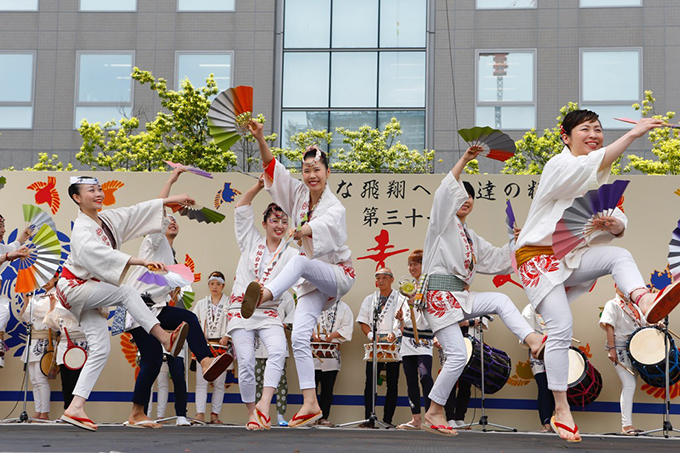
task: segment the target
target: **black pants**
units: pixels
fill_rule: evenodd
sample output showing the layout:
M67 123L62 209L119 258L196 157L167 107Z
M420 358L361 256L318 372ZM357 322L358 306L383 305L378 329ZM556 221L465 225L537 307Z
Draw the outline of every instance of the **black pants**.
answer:
M167 360L169 372L172 379L175 399L174 407L175 407L175 416L186 416L187 412L187 386L185 378L185 368L184 359L181 357L173 357L167 354L166 353L165 358ZM149 413L146 407L145 408L145 413Z
M535 379L538 389L538 393L537 400L539 416L541 424L545 425L549 424L555 408L555 404L553 394L548 387L546 372L535 374Z
M72 401L73 397L73 391L76 385L78 378L80 374L81 370L69 370L63 363L60 367L60 373L62 392L63 397L64 401L64 409L67 409Z
M465 381L459 380L452 390L452 391L445 405L445 411L447 420L464 420L471 394L471 384Z
M318 402L323 414L322 418L328 421L333 398L333 391L335 382L339 371L327 371L315 370L315 378L318 395Z
M136 379L132 402L146 407L149 401L153 384L159 373L163 360L163 349L159 341L140 327L130 330L141 356L139 373ZM189 325L189 330L187 340L189 347L199 362L204 358L211 356L206 340L196 315L192 312L182 308L166 306L160 312L157 317L161 327L168 330L175 329L184 321Z
M419 384L419 379L422 387L426 412L429 408L430 404L429 394L433 386L433 380L431 375L432 363L432 356L426 355L414 355L412 356L403 356L402 359L404 373L407 381L407 390L412 414L420 414L421 410L421 396Z
M382 369L386 369L387 388L385 401L383 421L391 424L396 407L398 394L398 385L400 362L379 362L377 365L377 374L379 375ZM366 361L366 377L364 394L365 402L365 418L368 419L371 414L372 399L371 395L373 379L373 362Z

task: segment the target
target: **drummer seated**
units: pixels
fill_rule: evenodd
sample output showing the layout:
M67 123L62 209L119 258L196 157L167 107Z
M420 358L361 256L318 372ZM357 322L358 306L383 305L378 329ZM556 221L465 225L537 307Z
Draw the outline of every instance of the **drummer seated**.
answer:
M385 359L384 352L378 357L377 376L384 368L386 372L387 389L385 401L383 421L391 427L397 401L401 358L398 353L397 339L399 334L398 322L395 318L396 310L405 303L405 298L392 288L394 281L394 276L390 268L381 268L375 274L377 291L367 296L362 303L357 320L362 331L366 336L370 345L373 341L373 331L374 317L377 316L377 324L375 328L379 348L395 351L388 354L390 362L380 361ZM362 423L359 427L368 428L374 428L373 422L369 421L372 409L373 365L371 360L366 360L366 376L364 396L366 422ZM372 346L370 353L372 360Z

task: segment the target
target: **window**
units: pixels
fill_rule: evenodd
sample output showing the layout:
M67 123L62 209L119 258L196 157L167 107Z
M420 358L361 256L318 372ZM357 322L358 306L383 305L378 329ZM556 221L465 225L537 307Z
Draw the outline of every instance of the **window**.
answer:
M192 53L178 52L176 60L176 74L175 81L176 89L180 89L181 81L187 78L195 88L206 86L206 79L212 73L220 91L224 90L232 86L232 67L233 53Z
M33 114L35 53L0 53L0 129L31 129L33 125Z
M579 6L583 8L596 7L633 7L642 6L642 0L580 0Z
M80 11L87 12L135 12L137 9L137 0L80 0Z
M38 11L39 1L37 0L0 0L0 11Z
M178 0L177 7L179 12L208 12L227 11L231 12L235 11L235 0Z
M477 84L475 125L480 126L488 126L504 129L529 129L536 126L535 83L535 51L498 51L477 51Z
M596 111L600 116L600 120L604 128L622 129L629 128L626 124L612 119L616 117L640 118L642 113L631 108L631 104L640 102L642 94L641 73L642 49L581 49L580 107Z
M312 128L334 131L333 147L341 146L341 137L335 134L335 127L357 129L364 125L375 127L384 126L393 116L401 121L403 133L398 139L412 148L421 149L425 147L426 44L427 0L286 0L284 6L283 62L281 97L281 146L290 147L290 135Z
M104 123L111 120L118 120L122 117L130 117L132 113L133 97L133 87L131 75L133 67L134 52L116 53L78 53L78 58L75 117L74 128L78 128L82 120L86 119L91 123L99 122Z
M517 9L536 8L538 0L476 0L476 9Z

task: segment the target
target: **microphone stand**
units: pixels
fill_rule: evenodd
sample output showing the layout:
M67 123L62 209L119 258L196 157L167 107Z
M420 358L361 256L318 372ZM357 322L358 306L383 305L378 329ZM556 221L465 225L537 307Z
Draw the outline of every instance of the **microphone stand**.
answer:
M660 329L664 334L665 360L665 391L664 404L665 410L663 416L662 428L645 431L634 434L637 436L659 432L663 432L664 438L669 438L669 432L676 432L680 433L680 430L674 429L670 420L670 382L669 371L670 367L669 362L669 355L671 344L671 339L668 328L669 322L668 315L664 320L664 327Z
M480 339L479 344L481 368L481 416L478 422L463 426L460 428L470 428L474 426L482 426L482 432L487 432L487 426L491 426L497 428L507 430L513 432L517 432L517 428L502 425L488 422L488 417L485 413L485 377L484 344L484 332L483 325L481 322L481 318L485 317L491 321L494 319L486 314L480 317L480 325L478 329Z
M351 422L338 425L339 427L343 427L362 424L371 424L374 426L378 425L380 427L388 429L389 425L383 422L378 419L375 411L376 407L377 381L378 374L377 369L377 326L379 319L380 310L378 293L376 292L374 304L372 332L373 336L372 355L373 362L372 365L372 392L371 413L368 419Z

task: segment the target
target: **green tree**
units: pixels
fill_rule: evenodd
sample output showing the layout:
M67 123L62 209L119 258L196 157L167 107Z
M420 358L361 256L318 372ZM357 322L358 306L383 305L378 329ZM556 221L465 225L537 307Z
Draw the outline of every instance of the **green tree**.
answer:
M139 130L140 122L137 117L123 118L118 128L115 121L106 122L103 126L83 120L79 128L79 132L83 138L83 144L76 157L78 161L94 170L129 171L167 171L164 159L199 167L207 171L228 171L237 164L237 156L230 150L225 152L213 143L208 131L207 116L211 101L211 97L217 94L218 90L212 74L207 78L205 87L196 88L186 79L181 82L181 89L177 91L168 89L166 80L160 78L156 79L150 71L143 71L135 67L131 77L142 85L148 84L150 89L156 92L165 111L159 112L153 121L146 123L143 130Z
M65 168L63 164L59 159L59 155L53 153L50 157L45 151L44 153L39 153L39 161L32 167L24 168L24 171L74 171L73 167L71 163L68 163Z
M296 165L298 168L307 147L312 145L316 145L323 149L327 149L332 140L332 133L325 129L321 130L309 129L308 130L296 133L290 137L290 141L294 146L294 148L284 148L272 147L272 152L277 159L281 159L285 163L287 163L291 171L296 171ZM330 160L334 156L335 150L329 149L328 155Z
M262 170L259 149L256 141L251 134L247 134L232 147L232 148L240 158L239 166L241 171L248 172L256 172ZM271 145L277 138L277 134L273 133L270 135L265 136L265 140ZM254 120L264 125L266 121L264 115L260 114Z
M623 170L627 172L637 170L645 174L660 175L676 175L680 174L680 142L678 129L675 129L663 127L654 129L649 132L648 138L652 145L652 153L658 157L658 160L645 159L635 155L628 155L629 163ZM670 111L663 115L654 115L654 103L656 100L653 96L652 91L645 91L642 105L638 104L633 104L633 108L642 111L642 116L646 117L651 114L653 118L658 118L667 122L673 118L677 113Z

